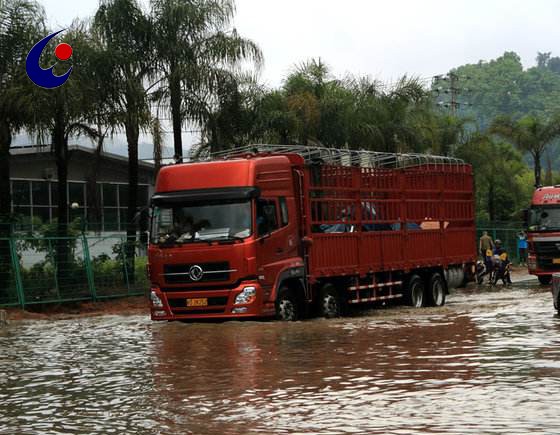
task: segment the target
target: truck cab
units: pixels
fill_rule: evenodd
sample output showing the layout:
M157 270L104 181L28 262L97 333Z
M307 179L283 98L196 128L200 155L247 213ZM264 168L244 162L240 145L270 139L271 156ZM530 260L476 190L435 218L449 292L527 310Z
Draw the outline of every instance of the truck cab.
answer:
M552 275L560 271L560 186L540 187L535 191L530 208L527 213L526 221L528 232L529 251L528 252L528 263L529 273L537 276L540 282L544 285L549 285L552 280Z
M247 156L243 158L163 167L159 173L152 202L152 215L149 251L149 273L151 281L152 320L167 320L220 317L267 317L276 315L276 292L284 281L291 281L291 288L298 287L303 291L303 263L297 198L295 194L298 170L304 163L298 156Z

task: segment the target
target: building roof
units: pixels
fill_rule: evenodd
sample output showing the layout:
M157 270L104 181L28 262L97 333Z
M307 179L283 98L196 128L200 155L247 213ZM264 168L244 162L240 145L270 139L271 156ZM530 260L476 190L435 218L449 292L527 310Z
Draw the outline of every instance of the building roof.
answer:
M10 155L14 156L29 155L53 154L49 145L36 146L16 146L10 147ZM96 149L76 144L68 145L68 152L75 151L82 152L93 156ZM115 161L124 164L128 164L128 157L103 151L102 154L103 158ZM139 166L148 170L154 170L155 166L154 164L146 161L139 161Z

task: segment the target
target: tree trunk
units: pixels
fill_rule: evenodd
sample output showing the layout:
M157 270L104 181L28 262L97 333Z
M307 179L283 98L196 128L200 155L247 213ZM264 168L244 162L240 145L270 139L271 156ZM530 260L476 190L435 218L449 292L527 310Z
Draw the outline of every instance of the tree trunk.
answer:
M127 215L127 241L125 249L125 265L128 275L129 282L134 283L135 256L136 238L136 232L137 226L135 218L137 211L138 183L138 151L139 123L137 117L129 112L127 121L125 128L127 138L129 159L128 170L129 183L128 188L129 193Z
M10 127L6 121L0 121L0 224L7 222L11 213L10 173L10 167L9 163L10 159L10 149L12 138ZM4 226L0 227L0 234L7 234L3 231Z
M534 152L533 156L534 160L534 169L535 183L535 187L537 188L541 186L541 172L542 174L541 165L541 153L539 152Z
M545 185L550 186L554 185L553 178L552 159L550 154L550 150L547 150L546 155L546 166L545 181Z
M177 163L183 163L182 135L181 103L181 88L180 80L178 79L173 67L172 66L170 77L170 105L172 118L172 122L174 145L174 156Z
M87 176L87 186L88 220L88 225L95 224L94 227L100 231L102 230L102 209L101 200L98 193L97 182L97 177L100 167L105 135L102 131L102 127L98 123L97 128L98 135L97 138L97 144L94 156L94 160L88 175Z
M0 239L8 239L11 235L11 224L10 220L11 214L10 170L10 148L12 140L12 136L9 123L5 121L0 121ZM10 246L8 240L0 240L0 300L7 296L7 292L12 272Z
M56 243L56 263L58 283L64 282L65 273L69 265L69 243L67 239L68 213L67 179L68 169L68 148L67 139L65 135L65 118L63 109L57 109L54 119L54 124L52 132L52 143L54 147L57 170L58 209L57 210L57 234L59 238Z
M496 220L495 200L495 196L494 185L493 180L489 180L488 189L488 213L490 221L493 222Z

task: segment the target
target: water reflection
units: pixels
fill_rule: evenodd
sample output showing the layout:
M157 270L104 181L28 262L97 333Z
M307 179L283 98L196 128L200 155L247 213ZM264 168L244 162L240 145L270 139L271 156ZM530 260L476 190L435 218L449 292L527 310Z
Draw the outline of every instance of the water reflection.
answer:
M316 320L293 324L255 322L211 324L152 323L141 317L108 317L75 321L15 324L0 334L0 418L0 433L81 433L198 434L303 433L307 434L500 433L559 433L560 429L555 405L560 400L560 320L553 315L549 293L533 288L478 293L468 291L453 296L447 309L412 311L398 308L366 316L337 320Z

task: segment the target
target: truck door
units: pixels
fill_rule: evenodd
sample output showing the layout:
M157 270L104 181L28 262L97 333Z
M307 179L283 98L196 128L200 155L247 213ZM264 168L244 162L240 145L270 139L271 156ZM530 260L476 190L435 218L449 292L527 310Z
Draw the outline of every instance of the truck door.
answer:
M270 293L278 275L297 254L297 228L294 221L294 223L288 221L288 215L286 198L262 198L257 199L256 211L257 251L257 255L258 273L266 294Z

